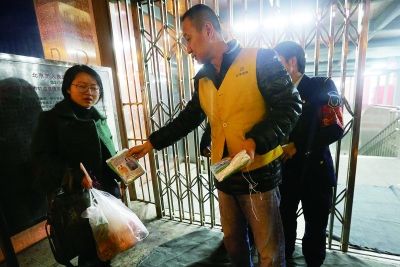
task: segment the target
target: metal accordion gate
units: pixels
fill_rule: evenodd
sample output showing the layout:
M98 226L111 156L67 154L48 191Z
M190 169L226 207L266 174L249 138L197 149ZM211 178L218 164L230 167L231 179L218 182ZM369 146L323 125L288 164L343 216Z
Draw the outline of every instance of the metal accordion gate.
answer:
M349 157L346 176L345 188L339 192L334 188L334 206L331 213L328 243L331 248L333 236L333 224L339 222L341 226L340 246L342 251L348 250L353 198L357 161L363 82L363 75L368 40L369 0L311 0L307 1L281 0L223 0L197 1L183 0L137 1L122 0L109 2L118 66L119 81L127 81L120 85L126 129L129 146L142 143L150 133L158 129L173 119L184 108L194 89L192 79L199 67L185 51L185 47L181 41L180 16L193 5L200 3L206 4L213 8L219 16L227 40L235 38L245 47L272 47L282 40L293 40L299 42L306 51L308 64L306 68L306 74L332 76L344 98L345 130L345 137L335 145L334 154L337 171L344 141L348 142L347 151ZM148 175L137 181L131 193L136 199L155 204L158 216L180 221L215 227L219 226L218 200L212 177L210 173L208 160L200 156L198 145L203 129L199 128L180 141L169 147L160 151L155 151L143 160ZM336 205L344 201L344 207L341 211ZM354 77L350 82L349 76Z

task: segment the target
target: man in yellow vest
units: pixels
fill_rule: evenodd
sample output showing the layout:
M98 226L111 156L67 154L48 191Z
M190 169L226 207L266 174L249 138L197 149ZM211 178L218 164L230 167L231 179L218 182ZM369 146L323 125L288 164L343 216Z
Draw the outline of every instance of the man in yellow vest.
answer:
M212 9L205 5L200 4L192 7L181 17L183 36L187 43L187 52L200 63L204 65L194 78L195 90L191 100L175 119L157 131L152 133L144 144L131 148L129 153L139 158L154 148L159 150L172 144L199 126L207 115L211 128L211 162L215 163L227 156L232 157L244 149L251 158L251 163L239 172L220 182L216 181L221 219L224 236L224 244L234 266L253 266L247 239L247 230L249 225L254 235L255 245L259 253L259 266L285 266L283 233L279 211L279 193L277 187L281 180L279 158L282 153L281 143L294 126L301 111L300 98L287 73L274 51L265 49L251 49L241 48L236 40L226 43L223 38L219 21Z

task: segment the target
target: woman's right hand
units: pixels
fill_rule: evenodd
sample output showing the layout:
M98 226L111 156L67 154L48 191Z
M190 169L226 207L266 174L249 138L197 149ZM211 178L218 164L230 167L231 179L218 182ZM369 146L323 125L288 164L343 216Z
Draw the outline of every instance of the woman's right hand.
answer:
M86 169L83 164L84 163L80 163L80 168L84 174L81 184L85 189L89 189L93 187L93 182Z
M81 183L82 187L86 189L91 189L93 186L93 182L91 178L85 175L84 175Z

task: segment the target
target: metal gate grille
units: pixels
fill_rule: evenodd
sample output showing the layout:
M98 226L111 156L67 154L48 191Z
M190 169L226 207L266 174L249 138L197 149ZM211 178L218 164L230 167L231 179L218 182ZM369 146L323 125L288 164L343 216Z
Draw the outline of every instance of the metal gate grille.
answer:
M312 75L322 75L333 76L339 89L349 102L346 102L346 132L350 141L347 186L342 192L335 193L335 203L345 200L344 212L334 208L331 216L329 245L332 239L333 217L337 217L342 225L342 250L346 251L348 244L358 145L363 82L362 74L364 70L368 28L369 0L281 1L252 0L174 1L137 1L133 4L126 0L110 4L119 17L120 31L121 49L131 51L123 56L125 65L135 65L132 78L126 70L128 81L135 80L135 85L126 85L130 96L124 101L125 111L125 119L132 128L126 130L130 145L141 143L149 133L158 129L174 118L184 107L194 90L191 78L195 75L196 64L186 53L181 41L179 17L191 6L200 2L211 6L219 15L227 39L237 38L244 47L272 47L282 40L295 40L304 47L308 56L307 61L306 72ZM199 128L172 146L161 151L154 151L146 160L149 176L135 185L135 192L138 199L155 203L158 208L159 215L172 219L214 227L220 224L215 187L210 176L208 161L199 155L198 142L203 130ZM142 193L144 184L151 184L154 195ZM340 155L340 141L336 149L336 167L338 167ZM354 74L354 79L348 80L349 73ZM126 23L128 30L124 30L122 23ZM127 32L127 36L123 36L122 32ZM308 21L308 24L299 23Z
M139 24L141 35L142 63L146 85L146 93L148 97L148 120L152 131L159 129L173 118L184 108L185 104L191 97L193 86L191 79L194 75L192 60L186 54L180 40L180 33L174 29L180 29L180 23L179 18L184 9L180 9L177 1L168 2L163 1L155 3L149 1L145 3L138 3L137 7ZM198 149L199 133L197 130L170 147L150 155L154 159L159 190L162 215L170 218L192 223L196 222L202 225L207 224L214 226L216 222L215 202L216 198L215 190L212 179L209 175L205 175Z

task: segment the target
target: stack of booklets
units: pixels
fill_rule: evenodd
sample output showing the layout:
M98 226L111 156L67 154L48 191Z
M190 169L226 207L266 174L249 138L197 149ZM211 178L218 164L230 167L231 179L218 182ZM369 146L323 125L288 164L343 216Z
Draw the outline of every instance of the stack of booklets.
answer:
M250 160L250 156L247 154L245 150L242 150L232 158L225 158L218 162L210 166L210 168L216 179L220 182L221 182L227 178L234 173L240 171L240 169L247 165L248 164Z
M106 160L106 162L111 169L121 178L123 182L127 185L131 183L145 173L144 169L138 161L137 159L132 156L127 157L128 149L123 149L116 154L112 157Z

